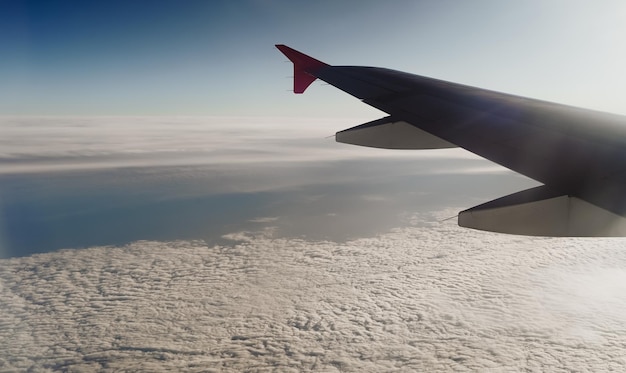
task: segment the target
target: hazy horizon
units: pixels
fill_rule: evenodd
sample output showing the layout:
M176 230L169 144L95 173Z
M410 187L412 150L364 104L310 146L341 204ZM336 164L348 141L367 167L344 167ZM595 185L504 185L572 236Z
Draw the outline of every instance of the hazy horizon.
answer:
M99 245L123 245L138 240L163 239L200 239L219 243L222 235L257 226L255 218L274 217L273 224L283 236L344 239L376 234L401 224L401 216L429 207L467 204L467 199L480 202L523 189L536 183L460 149L419 152L371 149L336 143L327 134L359 122L333 119L191 117L92 117L42 118L6 117L0 120L0 129L9 136L0 140L0 182L3 191L4 231L1 257L21 256L58 249ZM362 213L376 208L377 214L369 218ZM235 207L238 213L228 212Z

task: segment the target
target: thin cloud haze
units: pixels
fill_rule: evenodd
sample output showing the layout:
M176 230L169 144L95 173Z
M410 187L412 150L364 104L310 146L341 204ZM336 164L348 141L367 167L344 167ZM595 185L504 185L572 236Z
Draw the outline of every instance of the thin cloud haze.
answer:
M360 121L279 118L159 117L30 118L4 117L0 122L5 135L0 141L0 257L21 256L67 248L84 248L103 245L122 245L138 240L168 241L201 239L213 243L221 241L220 236L232 231L270 222L254 220L264 217L276 217L277 233L285 237L341 240L374 235L402 224L403 217L415 210L485 201L523 188L529 181L460 149L437 151L387 151L338 144L326 136Z
M461 150L426 152L397 151L389 152L378 149L357 148L335 143L332 137L336 131L359 124L359 120L331 119L192 117L0 117L0 128L4 134L0 142L0 174L71 170L87 170L123 167L195 165L201 164L224 165L329 161L356 158L412 159L421 158L479 159ZM482 167L492 167L495 171L504 169L483 161Z

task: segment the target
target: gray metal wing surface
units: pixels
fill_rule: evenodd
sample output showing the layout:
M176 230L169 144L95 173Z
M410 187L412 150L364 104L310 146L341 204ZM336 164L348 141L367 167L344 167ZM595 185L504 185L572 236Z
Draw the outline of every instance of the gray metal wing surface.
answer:
M548 236L626 236L626 117L622 116L506 94L383 68L352 66L332 66L313 59L283 45L277 46L294 64L296 87L299 74L320 79L360 99L390 116L336 133L338 141L357 145L407 149L427 149L457 146L545 184L537 189L514 194L459 213L459 225L468 227L506 233Z

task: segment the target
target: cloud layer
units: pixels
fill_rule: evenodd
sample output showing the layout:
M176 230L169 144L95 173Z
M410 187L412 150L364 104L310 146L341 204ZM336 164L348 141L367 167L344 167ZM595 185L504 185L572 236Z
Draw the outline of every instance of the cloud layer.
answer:
M0 261L0 341L0 370L44 369L182 371L305 370L332 371L486 371L552 371L559 370L598 371L625 370L626 324L626 254L619 240L549 239L497 235L457 228L454 222L436 222L456 212L452 210L430 215L413 215L410 225L379 236L342 243L273 237L271 227L260 231L228 234L233 244L209 247L203 241L137 242L121 247L98 247L82 250L68 250Z
M68 170L89 170L107 168L148 166L211 165L233 166L245 164L257 166L270 163L296 163L344 160L356 157L406 159L442 157L458 159L479 159L466 152L455 150L448 150L424 152L406 151L388 151L377 149L367 149L335 143L332 137L336 131L359 124L359 119L246 118L202 117L0 117L0 129L4 135L0 139L0 174ZM493 166L489 170L503 170L484 161L479 167Z

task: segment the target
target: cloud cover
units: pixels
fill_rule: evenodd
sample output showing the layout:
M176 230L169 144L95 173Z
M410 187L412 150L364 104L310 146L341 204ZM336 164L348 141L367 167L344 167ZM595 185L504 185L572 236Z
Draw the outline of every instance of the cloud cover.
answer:
M462 150L445 150L421 152L409 151L390 151L335 144L333 137L335 132L368 121L373 118L339 119L322 119L257 117L35 117L0 116L0 129L4 135L0 139L0 175L53 171L108 169L123 167L217 165L232 167L244 165L253 169L268 164L288 164L342 160L358 158L375 159L427 159L438 158L479 160L480 158ZM494 164L484 161L478 166L485 167ZM502 167L494 166L493 170L502 171Z
M446 210L439 213L413 216L410 225L379 236L340 243L274 237L270 227L260 231L229 234L232 244L209 247L202 241L140 241L121 247L96 247L84 250L68 250L0 261L0 341L0 368L6 370L70 370L217 371L270 370L293 371L486 371L603 371L624 369L626 286L626 253L618 239L552 239L509 236L459 229L453 221L437 222L457 210Z

